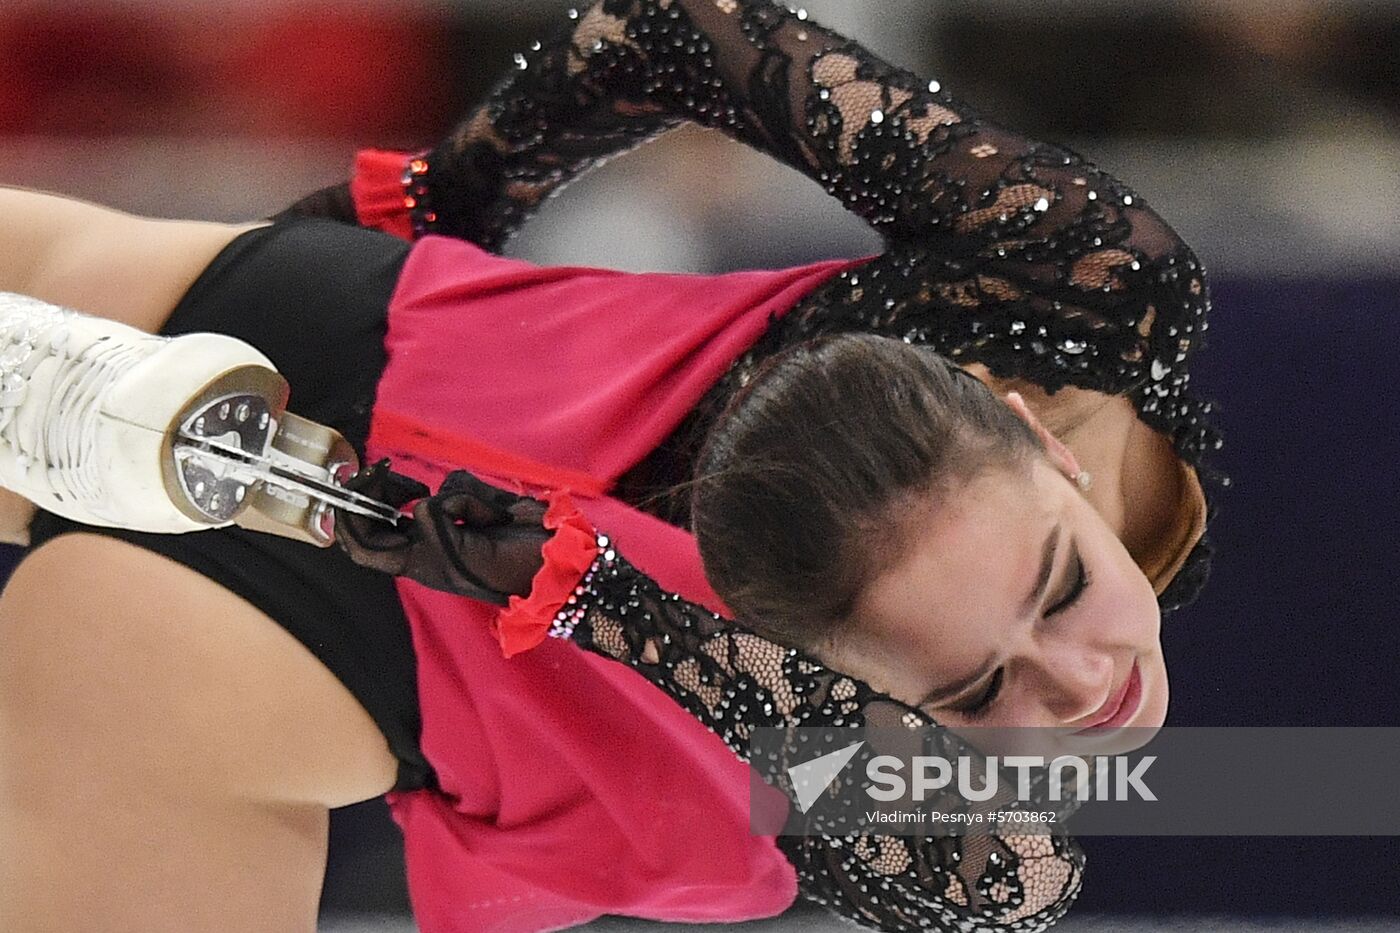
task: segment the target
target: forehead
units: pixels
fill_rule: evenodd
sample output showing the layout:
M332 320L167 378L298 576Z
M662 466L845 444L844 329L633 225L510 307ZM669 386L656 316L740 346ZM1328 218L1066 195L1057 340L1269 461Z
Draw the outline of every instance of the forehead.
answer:
M867 588L857 606L856 627L884 641L909 644L912 639L936 638L947 649L949 637L969 630L994 630L1017 618L1040 565L1044 539L1054 525L1056 511L1052 494L1032 476L998 472L987 474L958 487L942 500L914 508L907 516L910 523L903 550Z

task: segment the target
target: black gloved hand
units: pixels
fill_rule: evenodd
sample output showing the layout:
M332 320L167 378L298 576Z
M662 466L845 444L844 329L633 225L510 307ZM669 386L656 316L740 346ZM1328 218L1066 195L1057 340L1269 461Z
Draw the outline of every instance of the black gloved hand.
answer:
M357 474L345 487L400 508L419 498L411 518L403 517L395 527L375 519L342 512L337 515L336 540L357 564L414 580L432 588L506 606L510 595L528 595L534 576L543 563L542 546L554 534L542 525L547 504L494 487L461 470L448 474L437 493L427 498L428 487L390 470L386 459Z

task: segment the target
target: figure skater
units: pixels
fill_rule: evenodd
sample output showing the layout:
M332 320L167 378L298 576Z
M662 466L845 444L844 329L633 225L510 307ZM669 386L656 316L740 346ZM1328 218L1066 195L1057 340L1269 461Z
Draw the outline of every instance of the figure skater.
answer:
M413 240L308 218L237 227L144 220L28 192L5 192L0 287L175 338L155 341L13 299L4 331L16 358L5 484L47 507L28 526L33 548L0 601L5 848L0 914L12 929L92 927L297 929L314 926L327 808L386 792L404 832L416 915L423 930L555 928L610 913L699 921L775 915L801 894L878 929L1045 928L1078 892L1082 857L1063 838L1005 836L967 847L947 838L750 836L744 758L752 728L788 722L1093 726L1135 694L1132 725L1160 725L1167 701L1159 616L1195 597L1208 566L1205 452L1218 445L1184 367L1205 326L1206 284L1193 255L1135 193L1066 150L1026 140L797 13L735 0L639 0L576 12L450 139L425 156L363 153L352 183L309 199L291 213L338 212ZM723 129L817 178L887 238L880 257L726 276L656 276L535 267L489 254L545 195L589 165L687 119ZM144 471L92 470L96 423L129 414L160 437L238 370L282 373L299 416L335 430L368 461L387 457L423 488L371 469L350 487L407 502L438 486L403 530L380 529L345 511L338 524L346 553L259 531L316 537L314 505L279 512L259 487L239 529L168 476L175 456L161 444ZM181 353L201 357L162 410L151 398ZM94 381L98 356L122 345L130 369ZM311 457L329 480L343 455L323 436ZM217 403L209 423L234 429L238 411Z

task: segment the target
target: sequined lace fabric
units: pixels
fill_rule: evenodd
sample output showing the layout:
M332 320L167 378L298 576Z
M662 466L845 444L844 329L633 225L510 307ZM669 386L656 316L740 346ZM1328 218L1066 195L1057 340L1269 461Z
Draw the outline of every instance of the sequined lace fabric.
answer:
M834 280L789 312L727 374L669 439L619 483L619 493L680 526L688 525L688 496L671 493L690 478L693 461L715 416L766 355L817 334L859 330L931 345L959 364L980 363L995 377L1027 379L1051 394L1066 385L1129 398L1142 421L1169 437L1178 456L1197 470L1212 519L1217 489L1231 481L1205 458L1223 443L1209 416L1212 405L1191 393L1188 357L1204 344L1209 297L1204 271L1194 254L1135 191L1066 148L1026 138L983 117L940 85L885 63L858 44L818 26L805 15L761 0L606 0L584 10L569 10L569 28L517 55L515 73L420 166L414 209L415 229L457 235L495 251L545 199L576 175L685 122L716 128L810 176L882 235L886 249L869 263ZM1208 576L1213 548L1207 531L1158 600L1165 613L1194 601Z
M801 739L811 727L875 728L861 738L893 732L917 736L917 744L885 750L954 760L979 753L917 709L880 692L858 679L831 670L800 650L779 645L660 588L621 556L604 533L598 535L598 556L552 625L550 636L570 638L581 647L629 665L664 690L747 762L767 765L763 772L793 799L786 768L835 749L803 753ZM1031 931L1047 929L1067 911L1080 889L1084 859L1075 841L1059 833L998 830L955 837L941 832L889 836L821 823L811 811L795 830L790 822L777 844L797 870L803 896L841 916L879 930ZM987 810L1039 809L1069 816L1074 804L1052 804L1045 793L1043 773L1022 801L1003 794L985 804ZM761 761L753 739L759 729L780 730L781 741L766 742ZM970 805L953 797L924 804L948 812L966 812ZM846 773L864 774L864 754Z
M716 128L810 176L883 236L883 253L828 283L771 326L662 446L622 480L618 493L681 527L688 523L686 496L667 493L689 479L694 458L715 416L767 355L815 335L845 331L873 332L932 346L959 364L981 363L996 377L1030 380L1051 394L1066 386L1129 397L1143 422L1169 437L1178 456L1199 471L1213 518L1212 485L1230 482L1204 459L1222 443L1208 416L1211 406L1190 393L1187 358L1203 344L1209 300L1203 268L1192 252L1136 192L1066 148L1026 138L985 118L934 82L884 63L859 45L819 26L804 14L757 0L608 0L570 12L564 31L516 56L516 69L477 112L415 168L410 180L415 231L451 234L495 250L549 196L576 175L685 122ZM575 641L638 668L747 758L747 736L757 724L928 723L919 712L662 591L615 554L597 567L574 609ZM779 837L808 897L851 919L882 929L1044 929L1062 914L1078 891L1083 857L1070 839L1041 836L967 840L857 835ZM1165 613L1193 600L1208 576L1212 546L1203 536L1158 601Z

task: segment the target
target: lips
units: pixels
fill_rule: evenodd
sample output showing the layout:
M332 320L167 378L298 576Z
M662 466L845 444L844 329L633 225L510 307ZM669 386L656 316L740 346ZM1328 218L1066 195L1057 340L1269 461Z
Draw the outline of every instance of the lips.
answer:
M1142 697L1141 673L1135 660L1124 685L1094 714L1094 718L1090 725L1077 730L1076 734L1091 732L1120 727L1130 721L1140 706Z

